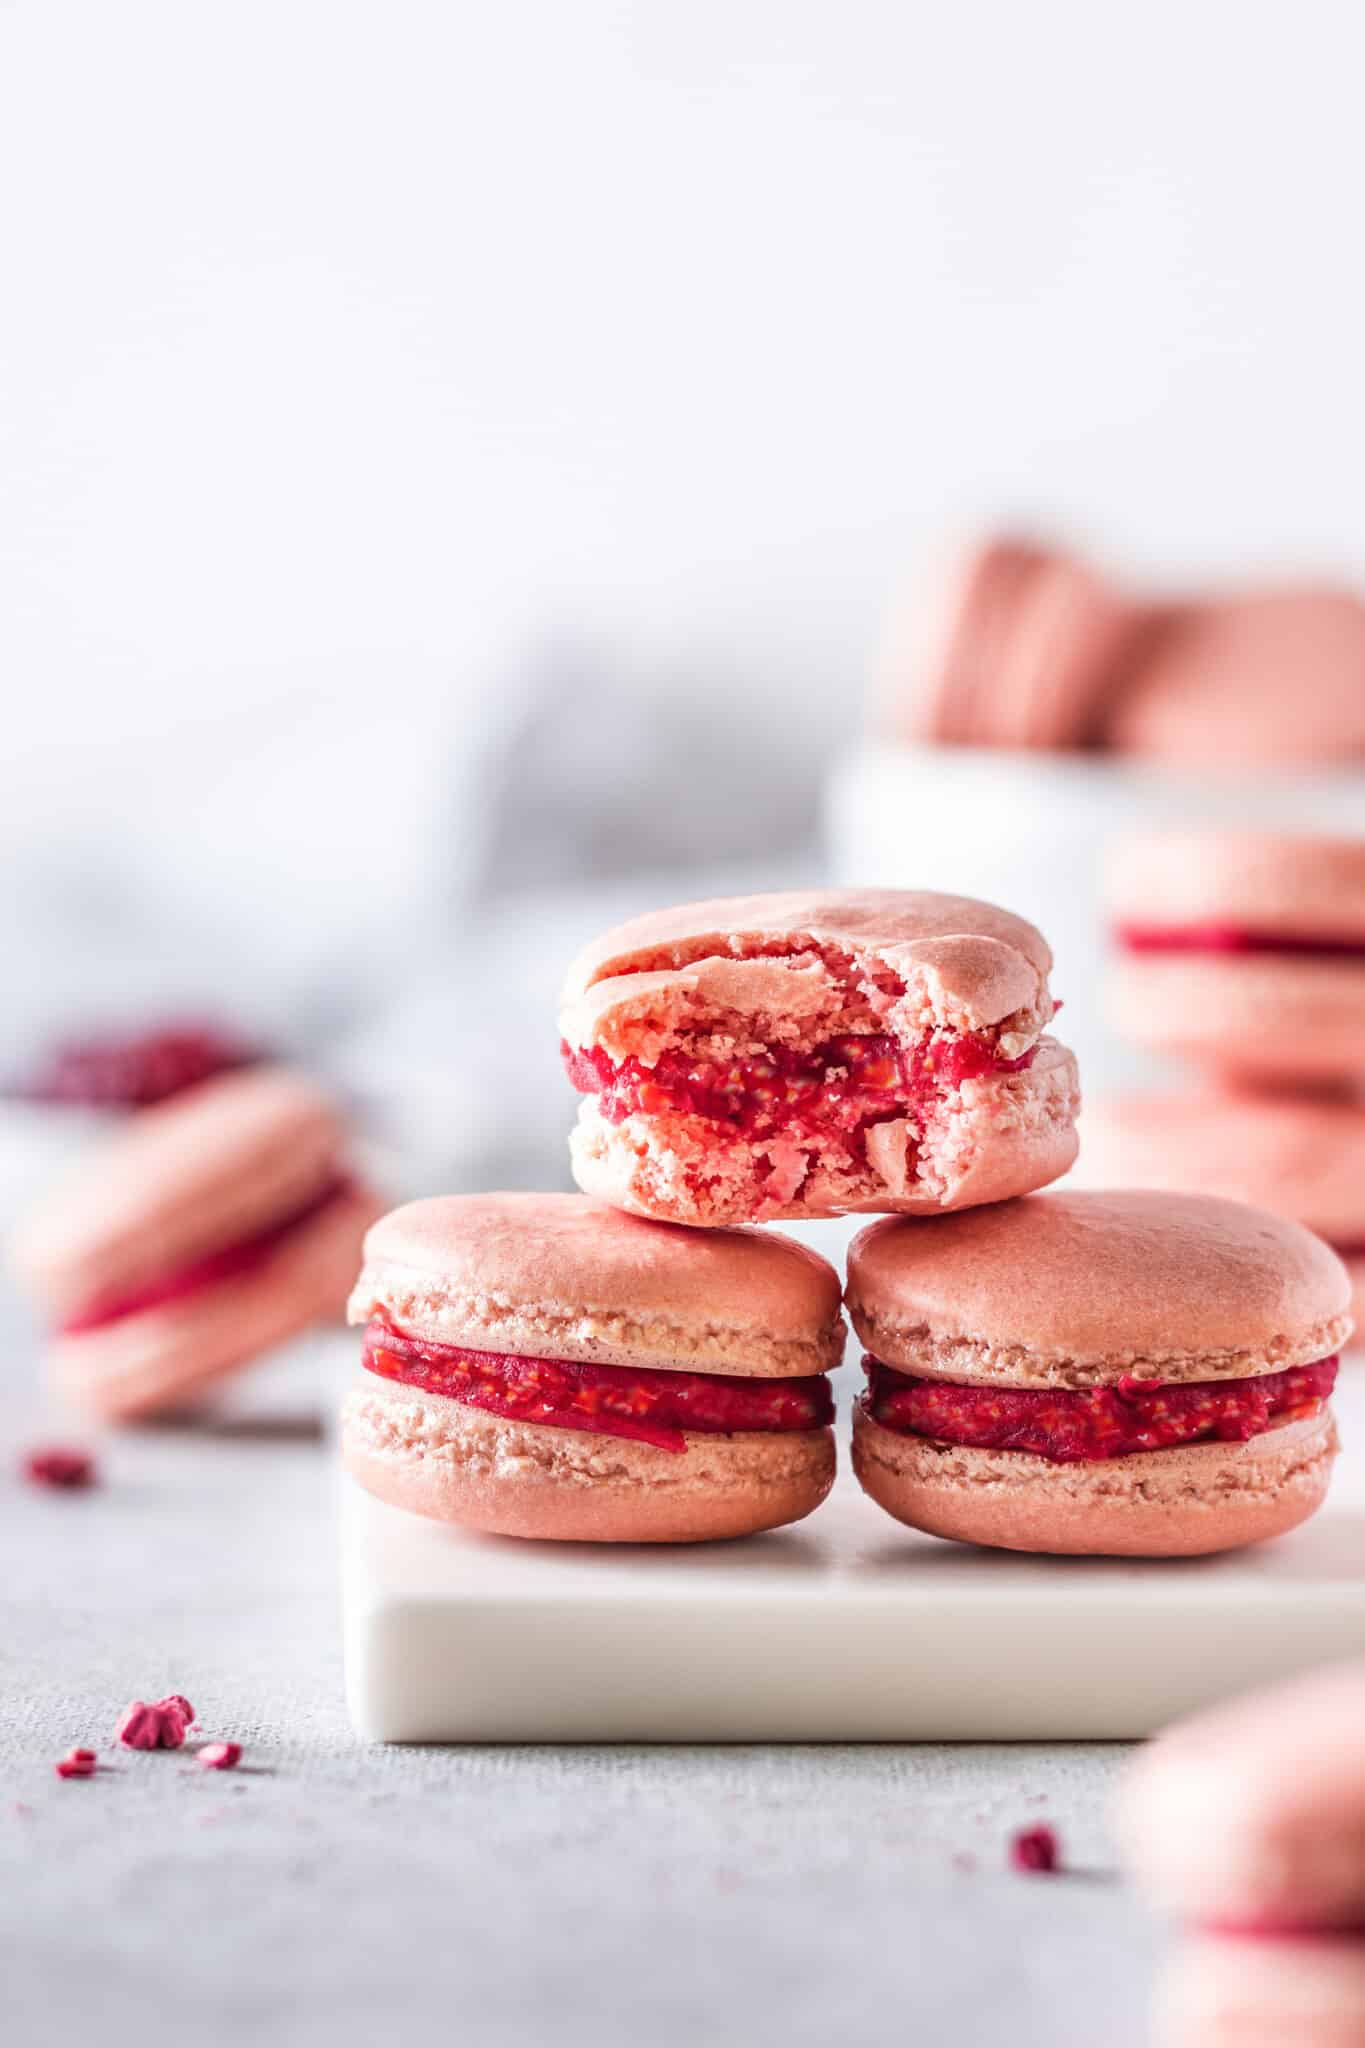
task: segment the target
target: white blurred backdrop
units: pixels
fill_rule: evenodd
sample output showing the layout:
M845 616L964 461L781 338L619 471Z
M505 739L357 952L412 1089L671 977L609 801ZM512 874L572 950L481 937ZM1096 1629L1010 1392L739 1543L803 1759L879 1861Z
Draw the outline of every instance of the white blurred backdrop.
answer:
M1137 570L1178 577L1266 566L1365 571L1359 84L1365 32L1350 6L930 7L879 0L694 0L688 5L506 0L485 9L426 0L239 0L229 9L165 0L0 0L0 855L11 1011L20 1018L217 990L303 1036L351 1025L418 981L438 936L601 877L632 907L673 880L789 879L818 865L818 789L830 751L849 735L889 588L944 533L1003 516L1039 519ZM549 950L592 929L586 903L536 926Z

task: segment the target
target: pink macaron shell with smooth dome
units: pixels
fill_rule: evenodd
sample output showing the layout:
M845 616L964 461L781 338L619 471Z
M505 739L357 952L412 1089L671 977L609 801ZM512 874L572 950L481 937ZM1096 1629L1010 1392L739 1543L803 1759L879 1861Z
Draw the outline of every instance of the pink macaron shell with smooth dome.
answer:
M379 1204L365 1190L357 1189L344 1193L278 1243L261 1266L203 1286L173 1300L52 1342L47 1366L58 1389L71 1404L100 1419L123 1422L194 1405L228 1375L321 1320L339 1317L354 1276L362 1237Z
M1116 1804L1116 1826L1127 1863L1144 1890L1160 1907L1194 1921L1288 1928L1365 1928L1365 1660L1355 1660L1296 1678L1179 1721L1136 1755L1124 1776Z
M1105 892L1110 915L1119 923L1163 927L1222 925L1304 939L1358 936L1365 946L1365 838L1237 831L1167 830L1127 839L1116 844L1106 867Z
M1171 763L1185 770L1283 769L1324 763L1334 766L1365 755L1365 605L1353 591L1328 586L1289 586L1234 593L1162 608L1162 626L1114 698L1104 724L1104 742L1118 753Z
M1349 1334L1350 1281L1339 1258L1313 1234L1284 1217L1209 1196L1137 1190L1061 1190L918 1223L886 1219L861 1231L850 1249L847 1301L855 1329L875 1356L910 1371L959 1381L1019 1386L1100 1386L1122 1375L1159 1380L1236 1378L1315 1361L1335 1353Z
M344 1126L334 1105L307 1078L284 1069L259 1067L217 1078L136 1116L83 1158L66 1179L53 1187L11 1241L10 1259L25 1285L50 1312L62 1316L102 1297L134 1293L167 1273L262 1232L318 1196L339 1173L345 1142Z
M758 1377L804 1375L828 1370L841 1360L844 1340L839 1276L819 1254L775 1232L747 1229L695 1233L672 1224L646 1223L577 1194L492 1193L430 1198L405 1205L377 1221L366 1237L362 1271L351 1296L350 1321L363 1324L378 1314L404 1333L458 1346L596 1362Z

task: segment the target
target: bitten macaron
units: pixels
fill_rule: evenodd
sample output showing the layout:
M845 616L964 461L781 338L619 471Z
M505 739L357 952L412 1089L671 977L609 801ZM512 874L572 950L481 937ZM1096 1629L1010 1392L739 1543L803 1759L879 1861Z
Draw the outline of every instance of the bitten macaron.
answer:
M348 1314L365 1332L360 1379L343 1406L343 1462L360 1484L391 1505L501 1536L612 1542L674 1542L736 1537L797 1521L820 1505L834 1478L833 1402L826 1374L841 1361L845 1335L837 1274L815 1253L775 1233L743 1230L701 1233L638 1219L569 1194L494 1193L420 1200L395 1211L372 1227Z
M1056 1008L1049 986L1050 950L1036 929L1011 913L970 899L913 891L838 891L716 900L647 915L606 934L581 956L567 977L560 1022L565 1069L584 1098L570 1147L575 1178L585 1194L644 1216L707 1227L865 1211L927 1213L996 1201L1042 1186L1064 1172L1075 1157L1078 1092L1075 1058L1045 1032Z
M379 1206L351 1172L346 1125L334 1104L304 1077L277 1067L254 1067L210 1081L136 1116L89 1153L71 1175L54 1186L12 1239L11 1262L29 1294L55 1325L48 1361L60 1391L96 1416L125 1420L193 1404L217 1381L325 1316L340 1314L356 1270L365 1229Z
M1129 842L1115 851L1106 885L1116 951L1108 1002L1116 1029L1156 1051L1185 1055L1230 1073L1293 1080L1349 1080L1365 1074L1365 840L1214 832L1165 832Z
M1338 1443L1329 1401L1339 1351L1351 1331L1349 1278L1336 1254L1296 1223L1241 1205L1196 1195L1060 1192L914 1224L889 1220L867 1227L852 1244L846 1301L867 1353L868 1388L854 1415L853 1466L864 1489L895 1518L930 1534L991 1546L1039 1552L1175 1556L1226 1550L1289 1531L1322 1503Z
M1087 1101L1081 1121L1083 1144L1074 1182L1094 1187L1118 1186L1198 1192L1246 1202L1294 1218L1328 1242L1343 1260L1351 1279L1357 1343L1365 1332L1365 1100L1223 1088L1200 1093L1111 1097Z

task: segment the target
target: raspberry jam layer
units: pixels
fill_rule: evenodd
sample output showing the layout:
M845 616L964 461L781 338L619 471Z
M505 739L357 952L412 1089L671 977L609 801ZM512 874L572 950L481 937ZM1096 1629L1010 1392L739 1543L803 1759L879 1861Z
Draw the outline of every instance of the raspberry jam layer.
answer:
M349 1191L350 1182L339 1177L308 1202L260 1233L169 1272L140 1289L119 1295L106 1295L87 1304L60 1325L61 1335L78 1335L188 1296L217 1283L249 1273L266 1264L277 1248Z
M1054 1462L1096 1461L1205 1441L1238 1442L1317 1413L1337 1380L1337 1358L1246 1379L1165 1384L1122 1378L1112 1385L1082 1389L1006 1388L959 1384L903 1373L870 1356L863 1359L869 1382L863 1405L874 1420L893 1430L965 1446L1028 1452Z
M686 1451L684 1431L712 1434L743 1432L778 1433L822 1428L833 1421L833 1397L825 1375L765 1379L643 1368L622 1368L464 1349L402 1335L376 1320L367 1328L362 1363L373 1374L512 1419L637 1440L676 1454Z
M1365 936L1359 933L1297 935L1212 921L1188 926L1169 926L1141 923L1120 923L1115 929L1116 942L1123 950L1134 953L1171 953L1288 955L1306 958L1365 959Z
M212 1026L174 1024L132 1037L103 1036L57 1044L31 1073L21 1078L9 1092L28 1101L98 1108L140 1108L164 1101L202 1082L259 1061L262 1055L256 1048Z
M1023 1071L1034 1061L1036 1047L1015 1060L1004 1060L987 1040L969 1035L934 1037L907 1049L887 1034L841 1036L814 1050L770 1049L767 1053L722 1064L698 1062L677 1051L666 1052L653 1068L632 1057L617 1063L599 1048L575 1049L562 1041L561 1053L569 1079L581 1093L593 1095L604 1118L617 1125L634 1113L695 1115L729 1126L740 1136L761 1137L781 1132L816 1141L833 1133L845 1137L874 1123L916 1114L970 1078Z

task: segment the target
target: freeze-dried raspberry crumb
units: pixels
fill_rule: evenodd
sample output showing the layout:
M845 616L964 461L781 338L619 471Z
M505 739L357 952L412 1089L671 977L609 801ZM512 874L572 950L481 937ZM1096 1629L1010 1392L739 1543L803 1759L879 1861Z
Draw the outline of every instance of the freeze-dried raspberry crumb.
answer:
M1060 1868L1060 1856L1058 1839L1053 1829L1044 1823L1019 1831L1012 1837L1010 1845L1010 1863L1013 1868L1021 1872L1051 1874Z
M161 1746L163 1719L159 1707L135 1700L125 1710L116 1729L116 1738L121 1745L134 1749L151 1750Z
M170 1695L155 1704L163 1717L162 1747L177 1747L182 1746L187 1729L196 1719L195 1711L189 1701L182 1695Z
M32 1484L57 1489L76 1490L89 1488L97 1482L97 1469L93 1457L84 1451L61 1447L47 1447L30 1452L24 1457L22 1467L25 1478Z
M97 1766L96 1752L87 1748L76 1747L69 1751L67 1756L54 1764L55 1774L64 1779L94 1776Z
M182 1747L187 1728L195 1719L193 1707L182 1695L172 1695L156 1703L133 1701L125 1710L116 1731L117 1740L125 1746L136 1749L177 1748Z
M238 1763L242 1753L241 1744L229 1741L221 1741L202 1746L197 1753L197 1763L207 1768L216 1770L233 1769Z

